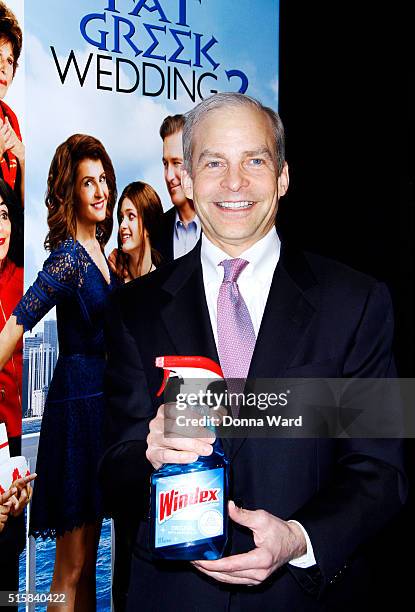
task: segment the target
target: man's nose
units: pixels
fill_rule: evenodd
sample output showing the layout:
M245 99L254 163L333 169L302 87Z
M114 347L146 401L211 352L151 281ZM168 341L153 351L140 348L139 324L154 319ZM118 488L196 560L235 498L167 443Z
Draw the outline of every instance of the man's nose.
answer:
M229 165L227 170L222 180L221 185L226 188L232 191L239 191L240 189L248 186L249 182L248 178L245 173L243 169L240 165L234 164L236 165Z
M176 175L174 171L174 166L170 164L169 164L166 169L166 178L169 182L175 179L176 177Z

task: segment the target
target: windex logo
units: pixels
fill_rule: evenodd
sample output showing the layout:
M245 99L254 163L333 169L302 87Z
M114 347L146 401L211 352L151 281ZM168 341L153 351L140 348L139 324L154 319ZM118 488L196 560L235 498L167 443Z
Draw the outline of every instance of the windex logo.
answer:
M208 489L200 489L198 486L193 492L185 492L175 489L165 492L159 492L159 524L169 519L174 514L181 510L193 505L197 505L212 502L219 502L218 495L220 488Z

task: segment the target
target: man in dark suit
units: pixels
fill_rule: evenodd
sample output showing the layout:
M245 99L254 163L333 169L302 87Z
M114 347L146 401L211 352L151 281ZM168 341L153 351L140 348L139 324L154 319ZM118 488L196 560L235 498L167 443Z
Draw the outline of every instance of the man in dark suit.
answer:
M160 135L163 141L163 157L164 177L173 207L165 212L162 225L154 246L161 254L165 263L169 262L185 254L193 249L200 236L200 224L194 209L193 202L185 197L181 183L181 171L183 163L182 133L185 120L184 115L178 114L165 117L160 128Z
M365 555L372 539L401 507L406 493L400 442L396 440L328 439L235 439L227 444L231 466L230 538L228 555L221 560L189 562L156 561L149 552L145 494L151 470L165 463L187 463L212 452L211 438L164 438L165 408L157 405L156 394L162 375L154 365L156 355L203 355L217 361L229 377L229 350L241 378L314 377L394 377L391 349L393 326L390 300L386 288L372 279L322 257L301 253L280 242L274 226L279 200L288 189L288 168L284 158L284 131L278 115L251 98L237 94L216 94L189 112L183 134L185 169L182 178L185 195L193 200L203 228L202 238L193 252L147 276L130 283L114 294L107 324L108 366L106 381L109 445L101 466L102 479L112 497L111 483L126 493L126 504L136 516L142 512L133 559L128 602L128 610L199 612L251 611L288 612L370 609L363 592L371 593ZM222 305L229 284L239 311L231 314L232 304ZM236 261L239 276L230 280L225 276ZM223 317L232 316L232 330L223 326ZM316 170L316 185L309 186L311 198L318 187L319 175ZM241 351L240 339L247 344Z

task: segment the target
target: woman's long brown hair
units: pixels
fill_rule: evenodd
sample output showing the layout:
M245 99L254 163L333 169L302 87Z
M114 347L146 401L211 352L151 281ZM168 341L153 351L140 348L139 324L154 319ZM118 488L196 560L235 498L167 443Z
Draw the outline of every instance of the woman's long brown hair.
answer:
M112 163L102 143L97 139L88 135L76 134L71 136L57 148L49 170L45 200L48 211L47 219L49 230L44 243L46 249L51 250L56 248L65 240L70 237L76 240L76 201L75 190L76 174L80 162L86 159L100 160L103 166L109 191L105 220L97 225L97 238L102 248L104 247L111 235L113 224L113 212L117 196L115 173Z
M126 186L122 193L118 203L117 212L117 218L120 226L122 220L121 211L123 201L126 197L130 200L136 209L139 221L139 237L140 241L138 263L138 269L141 269L145 251L144 231L147 231L151 247L151 260L157 267L160 263L162 258L153 246L156 237L160 230L163 214L163 209L160 198L154 189L149 184L139 181L135 181ZM118 244L117 269L125 270L128 269L128 255L122 252L122 245L120 237L120 233L118 230Z

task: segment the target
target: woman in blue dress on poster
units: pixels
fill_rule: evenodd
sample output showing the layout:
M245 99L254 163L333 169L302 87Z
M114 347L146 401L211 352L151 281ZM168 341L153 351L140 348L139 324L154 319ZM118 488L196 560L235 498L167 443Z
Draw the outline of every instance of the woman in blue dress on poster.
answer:
M56 304L59 345L59 357L48 393L42 422L36 470L38 478L34 492L30 520L30 533L35 536L57 538L56 555L51 591L66 594L66 610L95 610L96 555L103 514L96 473L101 450L103 411L103 375L105 360L103 333L104 310L107 298L118 282L109 268L103 250L112 230L112 216L116 195L116 182L112 163L102 144L92 136L74 135L58 147L50 167L46 198L49 231L44 245L51 252L34 284L30 287L8 321L0 339L0 362L8 355L24 331L31 329Z

